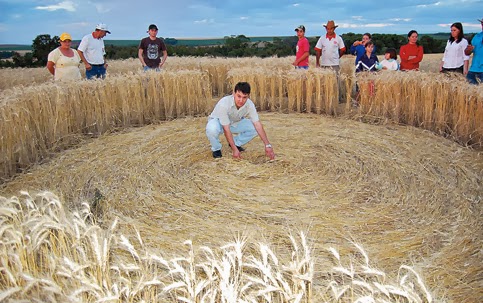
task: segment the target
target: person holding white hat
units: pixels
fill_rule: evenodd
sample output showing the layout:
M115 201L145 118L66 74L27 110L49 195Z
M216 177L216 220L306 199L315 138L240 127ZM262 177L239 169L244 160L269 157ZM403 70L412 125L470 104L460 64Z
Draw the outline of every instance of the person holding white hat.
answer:
M476 19L481 23L482 31L475 35L471 41L471 44L467 46L465 50L465 54L469 56L473 52L473 57L471 66L466 77L469 83L474 84L478 84L483 82L483 19Z
M70 34L64 32L61 35L59 40L61 45L55 49L48 54L47 68L52 75L54 75L54 80L58 81L81 80L81 74L79 68L80 63L81 59L77 52L73 49L71 47L72 38Z
M79 55L84 63L86 70L86 79L99 78L105 78L106 70L108 65L105 60L105 47L103 39L106 35L111 33L109 30L107 25L103 23L99 23L96 27L94 32L83 37L79 45L77 50Z

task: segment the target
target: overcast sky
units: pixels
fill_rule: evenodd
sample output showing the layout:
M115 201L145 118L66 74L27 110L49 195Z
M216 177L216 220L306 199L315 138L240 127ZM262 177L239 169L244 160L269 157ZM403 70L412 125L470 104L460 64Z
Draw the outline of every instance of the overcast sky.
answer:
M338 34L350 32L361 33L388 33L403 34L414 28L420 33L449 32L449 25L454 22L463 22L465 33L482 31L478 19L483 18L483 0L472 0L374 1L370 0L342 1L334 0L330 1L314 0L307 1L267 0L153 0L134 1L114 0L85 1L81 0L55 1L43 0L36 1L26 0L0 0L0 44L31 44L33 39L40 34L59 35L63 32L69 32L76 41L92 31L97 23L106 23L112 33L106 39L126 40L139 39L145 36L149 24L155 23L160 30L158 35L167 38L197 38L220 37L243 34L247 36L285 36L294 35L294 28L301 24L306 25L306 36L318 36L325 32L323 26L329 20L336 20Z

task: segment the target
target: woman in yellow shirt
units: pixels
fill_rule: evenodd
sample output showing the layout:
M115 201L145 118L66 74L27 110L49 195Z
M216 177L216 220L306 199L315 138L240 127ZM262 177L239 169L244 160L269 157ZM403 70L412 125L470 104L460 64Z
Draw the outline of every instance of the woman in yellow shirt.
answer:
M80 80L81 76L79 66L81 59L77 52L70 47L71 46L72 38L70 34L66 33L62 33L60 37L60 46L49 53L48 57L47 68L52 75L54 75L54 80L59 81Z

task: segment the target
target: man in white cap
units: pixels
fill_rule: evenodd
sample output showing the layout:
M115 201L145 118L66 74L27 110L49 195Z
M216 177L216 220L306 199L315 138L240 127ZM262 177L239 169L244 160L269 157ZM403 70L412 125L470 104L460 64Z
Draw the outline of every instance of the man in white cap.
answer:
M473 57L471 66L466 77L469 83L478 85L478 84L483 82L483 19L476 19L481 23L482 31L474 36L471 41L471 44L467 46L465 50L465 54L469 56L473 52Z
M105 47L103 39L107 33L111 34L106 24L100 22L96 27L94 32L83 37L79 45L77 50L85 66L86 70L86 79L99 78L105 78L107 64L105 61Z

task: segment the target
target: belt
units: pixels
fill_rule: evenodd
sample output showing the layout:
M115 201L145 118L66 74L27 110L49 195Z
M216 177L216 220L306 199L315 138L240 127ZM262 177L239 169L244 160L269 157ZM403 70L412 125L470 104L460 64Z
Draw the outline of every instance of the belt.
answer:
M99 67L104 66L104 62L103 64L92 64L88 63L92 66L94 66Z

